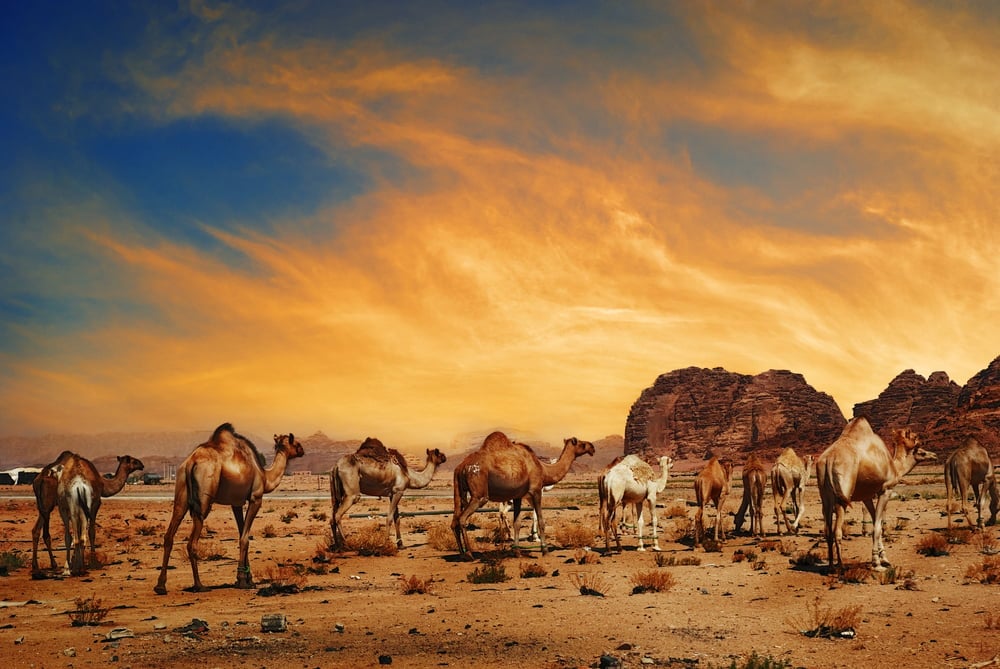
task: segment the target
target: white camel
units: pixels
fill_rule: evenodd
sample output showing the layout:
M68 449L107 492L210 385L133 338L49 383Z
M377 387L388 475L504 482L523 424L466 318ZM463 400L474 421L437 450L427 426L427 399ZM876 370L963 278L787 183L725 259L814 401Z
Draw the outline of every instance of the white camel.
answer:
M616 519L617 511L631 505L634 509L638 527L638 551L645 551L643 540L643 507L648 504L650 510L654 551L659 551L656 506L657 495L665 489L673 462L669 456L659 457L660 476L657 478L652 468L637 455L629 454L603 473L599 481L601 488L600 496L604 502L600 523L605 539L605 553L610 552L610 533L614 534L618 552L622 551L619 528Z

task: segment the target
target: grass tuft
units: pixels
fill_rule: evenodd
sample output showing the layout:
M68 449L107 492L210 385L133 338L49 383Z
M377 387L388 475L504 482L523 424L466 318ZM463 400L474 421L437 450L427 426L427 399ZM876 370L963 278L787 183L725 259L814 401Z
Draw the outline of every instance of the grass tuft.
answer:
M648 592L666 592L673 588L677 581L671 572L657 569L658 570L639 571L632 575L630 579L634 586L631 594L640 594Z
M89 598L78 597L74 600L75 610L67 612L73 626L90 626L97 625L105 619L111 608L103 606L102 600L98 599L96 595Z

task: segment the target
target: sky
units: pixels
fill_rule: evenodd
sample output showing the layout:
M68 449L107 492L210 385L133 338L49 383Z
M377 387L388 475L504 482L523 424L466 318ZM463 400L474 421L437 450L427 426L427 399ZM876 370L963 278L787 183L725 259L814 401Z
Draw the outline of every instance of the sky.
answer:
M960 385L1000 354L1000 224L1000 11L995 3L877 2L213 2L4 3L0 15L0 283L0 436L204 429L229 421L248 434L325 432L336 439L374 437L403 450L449 443L456 434L504 427L551 441L622 434L630 406L658 375L683 367L719 367L745 374L788 368L834 398L849 418L854 404L876 397L901 370L945 371Z

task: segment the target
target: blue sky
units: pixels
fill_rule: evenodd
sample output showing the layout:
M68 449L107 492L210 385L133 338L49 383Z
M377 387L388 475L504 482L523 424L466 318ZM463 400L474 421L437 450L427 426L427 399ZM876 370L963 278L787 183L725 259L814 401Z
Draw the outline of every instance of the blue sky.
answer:
M20 4L2 9L0 63L9 101L0 112L0 435L210 427L227 420L256 433L323 430L343 438L374 435L403 448L439 445L461 432L508 425L549 440L622 433L630 404L661 373L693 365L749 373L790 368L836 399L849 417L854 403L875 397L900 370L946 371L960 384L995 358L1000 279L995 266L1000 93L996 12L990 4L947 7L921 2L796 4L744 3L296 3L225 4L199 1L136 7L131 3Z

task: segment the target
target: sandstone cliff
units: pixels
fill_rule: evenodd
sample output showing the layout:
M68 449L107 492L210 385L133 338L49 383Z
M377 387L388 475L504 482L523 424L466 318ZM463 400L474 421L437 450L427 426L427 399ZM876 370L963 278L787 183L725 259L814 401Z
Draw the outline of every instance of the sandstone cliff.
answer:
M800 375L786 370L771 370L754 376L732 373L721 368L707 369L691 367L660 375L652 386L644 390L632 406L626 424L624 449L626 453L636 453L651 462L661 455L669 455L679 462L700 462L711 454L730 458L740 464L752 450L765 458L774 458L784 447L791 446L804 453L817 452L837 438L847 421L832 397L816 390Z

